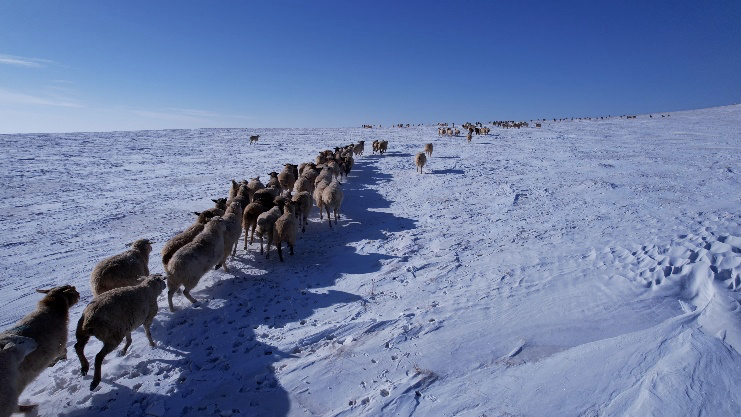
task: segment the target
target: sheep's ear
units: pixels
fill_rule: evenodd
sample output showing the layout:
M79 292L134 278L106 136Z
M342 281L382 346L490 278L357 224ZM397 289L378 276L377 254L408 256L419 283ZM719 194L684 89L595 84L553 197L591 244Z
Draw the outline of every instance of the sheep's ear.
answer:
M47 294L50 292L50 289L38 289L36 290L38 293Z
M211 199L212 202L216 203L220 202L216 199Z

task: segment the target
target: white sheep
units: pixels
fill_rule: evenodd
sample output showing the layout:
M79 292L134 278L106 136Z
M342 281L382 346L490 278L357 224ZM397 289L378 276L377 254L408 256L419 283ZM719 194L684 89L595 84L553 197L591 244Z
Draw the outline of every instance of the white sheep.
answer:
M151 335L151 325L158 310L157 298L166 287L165 281L159 273L145 278L139 285L111 290L94 299L85 309L77 324L75 349L81 364L81 375L86 376L89 370L89 364L84 353L84 348L92 335L103 342L103 346L95 358L93 379L90 385L90 390L96 389L101 379L101 366L105 356L114 350L126 338L126 343L119 356L125 355L132 342L131 332L143 324L145 332L151 346L156 346Z
M294 172L296 166L292 164L285 164L284 168L282 172L278 174L278 180L282 189L287 190L293 190L296 179L296 176Z
M91 274L90 280L93 294L96 297L105 292L112 289L132 285L136 285L138 281L138 277L150 275L148 266L149 258L152 249L151 242L147 239L140 239L131 244L131 249L100 261L94 268Z
M18 398L20 394L18 387L18 379L20 375L19 366L27 355L37 348L37 343L32 339L25 337L13 335L6 335L0 341L0 417L10 417L11 414L18 411Z
M293 198L293 202L296 203L296 213L298 217L302 232L305 232L308 221L308 217L313 206L313 202L312 197L310 193L306 191L303 191L296 194Z
M265 188L265 185L259 180L259 176L258 176L254 178L253 178L246 184L248 189L249 202L253 201L252 199L253 195L257 190ZM245 206L244 204L243 207Z
M36 310L27 315L13 326L0 335L0 340L10 335L26 337L34 340L37 345L36 349L25 357L18 368L17 391L20 395L29 383L33 381L42 371L56 364L59 360L66 359L66 350L68 333L69 309L79 301L80 295L74 286L67 285L44 290L36 290L45 295L37 304ZM30 412L36 405L24 405L17 408L22 412Z
M294 185L294 193L307 192L312 195L314 188L314 183L313 179L308 176L301 175L296 181Z
M316 184L313 195L315 203L319 210L320 220L324 219L323 218L323 207L324 207L322 199L322 194L324 190L331 182L327 180L324 180Z
M426 163L426 157L424 152L420 152L416 154L415 159L416 170L420 173L423 173L423 168Z
M327 213L330 228L332 228L332 223L330 217L330 212L334 212L335 224L338 223L340 207L342 203L344 196L341 183L334 179L322 192L321 200L323 206Z
M431 156L433 152L433 144L431 143L427 143L424 148L424 151L428 158L431 157Z
M273 171L268 174L270 177L266 185L266 187L275 187L281 189L281 186L278 177L279 173Z
M248 240L248 233L251 227L252 232L249 243L251 244L254 240L254 236L257 225L257 220L258 216L268 210L262 203L253 202L248 205L243 211L243 216L242 223L244 230L245 239L244 240L244 249L247 250Z
M385 154L387 151L388 145L388 141L384 140L379 143L379 154Z
M192 241L196 236L202 232L206 224L211 218L206 219L204 216L199 216L196 222L183 231L172 238L166 243L161 251L163 267L167 273L167 264L176 251L186 244Z
M294 248L296 240L297 230L297 224L295 216L295 204L291 201L286 201L284 207L284 213L276 221L274 225L273 236L273 242L277 249L280 262L284 261L282 253L282 242L286 242L290 251L290 255L294 255Z
M172 301L173 294L182 286L184 287L183 294L192 304L198 301L190 295L190 290L196 286L203 275L216 265L223 255L224 247L224 235L226 228L224 221L221 217L213 217L205 227L203 231L190 242L178 250L169 261L167 268L168 303L171 311L175 311Z
M256 233L260 239L260 253L262 254L265 252L263 248L264 237L267 237L267 249L266 258L269 258L269 253L270 245L273 239L273 229L275 222L282 214L280 207L276 205L269 210L259 215L257 221Z
M226 226L224 234L224 248L223 255L217 267L222 266L225 271L228 271L227 258L231 255L233 258L236 254L236 248L241 234L242 226L242 207L240 201L235 201L228 207L223 219Z

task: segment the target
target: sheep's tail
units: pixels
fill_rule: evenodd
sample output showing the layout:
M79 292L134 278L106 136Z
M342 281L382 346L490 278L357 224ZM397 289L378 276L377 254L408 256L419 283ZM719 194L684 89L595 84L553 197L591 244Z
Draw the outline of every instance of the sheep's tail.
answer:
M78 337L84 333L86 333L83 328L84 326L85 315L84 312L83 313L78 321L76 329L76 336Z

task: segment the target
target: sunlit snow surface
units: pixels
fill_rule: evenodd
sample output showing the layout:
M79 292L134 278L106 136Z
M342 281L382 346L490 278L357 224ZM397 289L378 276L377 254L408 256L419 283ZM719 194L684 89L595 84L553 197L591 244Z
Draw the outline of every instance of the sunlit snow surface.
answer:
M740 105L648 117L544 122L543 127L512 130L493 128L489 136L439 137L436 127L364 129L222 129L40 135L1 135L0 262L0 331L31 311L41 296L34 289L65 284L75 284L83 297L71 312L68 360L44 372L21 396L21 403L39 403L38 416L93 416L313 416L620 416L741 415L741 109ZM286 164L311 161L319 151L365 139L366 150L345 183L340 226L332 230L314 208L309 225L285 263L261 257L255 243L244 252L242 240L230 273L210 271L192 294L203 302L195 308L181 295L175 295L176 313L170 313L163 293L152 333L159 346L151 349L140 327L127 357L107 356L101 386L90 393L90 376L82 377L74 350L74 326L91 297L89 275L97 261L126 249L126 244L142 237L155 240L149 270L162 273L159 252L166 241L194 221L192 212L211 207L211 198L226 197L230 179L262 178ZM413 157L429 141L436 147L422 175L415 172ZM371 140L389 140L388 154L371 155ZM85 350L90 360L102 346L94 338ZM249 134L260 134L258 145L248 145Z

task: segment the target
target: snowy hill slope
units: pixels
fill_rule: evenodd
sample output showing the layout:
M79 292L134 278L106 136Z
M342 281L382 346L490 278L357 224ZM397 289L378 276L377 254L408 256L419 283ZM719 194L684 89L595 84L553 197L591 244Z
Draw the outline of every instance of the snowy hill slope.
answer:
M4 146L0 262L6 272L1 281L0 329L5 329L31 310L40 296L33 289L70 283L77 286L83 298L73 309L67 360L44 372L20 398L40 404L38 415L278 416L433 415L447 416L550 415L739 415L741 404L733 394L741 387L741 105L676 113L666 117L545 122L541 129L493 130L490 136L476 136L470 144L463 138L438 137L435 126L400 129L289 129L162 131L85 134L0 136ZM226 195L230 178L262 177L286 164L312 160L317 151L365 139L367 150L347 180L340 226L331 231L314 210L310 225L285 263L260 257L253 244L245 253L241 244L231 273L210 271L192 294L204 303L195 308L181 296L174 297L178 311L170 314L164 294L152 332L159 347L150 349L140 328L126 357L106 357L101 387L91 393L73 350L75 322L90 299L89 272L100 259L125 250L125 244L141 237L156 241L149 270L163 272L157 254L167 240L192 222L192 211L211 207L210 199ZM436 146L423 175L415 173L412 158L429 141ZM370 142L376 138L390 141L387 155L370 155ZM246 145L248 132L261 134L259 145ZM93 339L85 351L91 358L102 345Z

